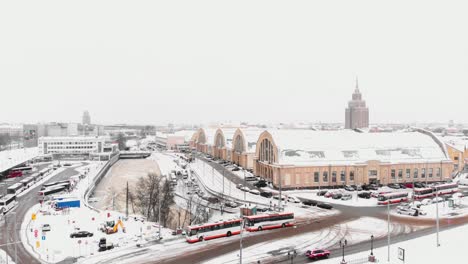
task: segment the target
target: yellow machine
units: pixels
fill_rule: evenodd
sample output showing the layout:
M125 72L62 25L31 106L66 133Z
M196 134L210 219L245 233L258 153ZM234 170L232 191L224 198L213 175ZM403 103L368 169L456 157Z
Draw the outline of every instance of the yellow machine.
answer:
M116 224L112 227L107 227L106 233L108 234L112 234L118 232L119 227L119 225L124 233L126 232L126 231L122 221L119 219Z

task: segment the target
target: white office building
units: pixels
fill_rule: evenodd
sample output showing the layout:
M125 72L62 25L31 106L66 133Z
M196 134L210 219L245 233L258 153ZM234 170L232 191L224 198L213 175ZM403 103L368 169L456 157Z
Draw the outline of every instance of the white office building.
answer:
M105 137L41 137L38 144L39 150L39 154L44 155L52 155L58 158L61 157L79 157L88 156L94 153L102 153L104 148L105 141Z

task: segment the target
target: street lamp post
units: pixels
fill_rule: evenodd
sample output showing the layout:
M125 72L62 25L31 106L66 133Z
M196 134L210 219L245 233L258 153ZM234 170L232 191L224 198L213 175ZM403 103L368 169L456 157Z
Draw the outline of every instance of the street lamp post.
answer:
M439 240L439 213L438 206L439 202L438 197L438 189L436 186L436 226L437 234L436 238L438 239L436 239L437 247L441 246L440 245Z
M387 261L390 262L390 201L387 201L387 229L388 235L387 239L388 247L387 257Z
M373 241L374 237L375 236L371 235L371 254L369 255L373 256Z
M342 249L342 259L341 264L345 264L347 263L344 258L345 247L347 244L347 240L345 239L344 241L340 240L340 246Z

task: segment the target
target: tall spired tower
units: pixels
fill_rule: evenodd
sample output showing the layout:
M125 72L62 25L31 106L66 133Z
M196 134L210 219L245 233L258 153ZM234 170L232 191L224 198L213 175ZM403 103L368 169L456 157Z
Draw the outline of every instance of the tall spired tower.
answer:
M352 100L348 102L348 108L345 109L345 129L366 128L369 126L369 111L364 100L362 100L362 96L359 90L358 80L356 77L356 86L353 94L352 95Z

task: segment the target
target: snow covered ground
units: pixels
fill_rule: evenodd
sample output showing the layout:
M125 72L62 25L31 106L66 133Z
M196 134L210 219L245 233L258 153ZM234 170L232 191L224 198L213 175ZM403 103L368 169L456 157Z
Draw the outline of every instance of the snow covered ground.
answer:
M439 218L452 218L464 216L468 215L468 197L464 197L455 200L456 207L450 207L448 201L438 203L438 208ZM426 215L419 215L418 218L431 219L435 219L437 216L437 203L434 203L426 205L421 205L420 208ZM398 214L397 209L391 210L391 214L410 218L415 216L410 216L406 215Z
M12 258L8 255L7 254L3 249L0 249L0 264L6 264L8 262L8 264L15 264L15 263ZM8 257L8 260L7 259Z
M31 159L38 156L39 154L39 149L36 147L32 148L26 148L10 150L0 151L0 171L3 171L22 163Z
M334 204L340 204L349 206L362 207L372 207L377 206L377 199L375 198L366 199L358 197L356 192L351 192L343 191L343 193L348 193L352 195L352 199L348 200L335 199L331 198L327 198L323 196L316 196L317 191L287 191L284 193L288 194L293 195L299 198L307 199Z
M370 218L366 217L348 222L329 228L284 239L269 241L249 247L243 248L243 262L250 263L256 263L259 259L261 263L272 263L272 258L284 258L288 251L295 249L299 256L303 256L306 251L315 248L331 248L337 244L342 239L346 238L348 242L353 244L368 240L373 234L376 238L386 236L386 222L375 218ZM206 264L229 263L239 263L239 252L237 251L212 259Z
M468 224L467 225L444 231L440 233L439 248L437 245L436 234L433 234L394 244L391 244L390 251L390 262L387 262L387 247L382 247L374 249L374 255L380 262L387 263L403 263L407 264L436 263L466 263L466 244L461 241L466 241L466 235L468 232ZM345 256L345 260L356 263L364 263L356 260L366 259L369 255L370 251ZM340 262L341 258L332 258L334 259L322 260L319 262L322 264L335 264ZM405 257L404 262L398 258L400 248L405 250Z
M105 221L113 220L124 219L124 215L113 211L96 211L84 206L83 196L89 184L104 164L103 162L90 162L92 163L77 170L82 171L89 169L86 177L79 182L76 187L68 196L74 196L81 198L81 208L73 208L61 211L55 211L49 203L37 204L29 210L22 224L22 241L26 248L35 256L43 260L50 262L57 262L69 257L89 256L98 254L98 242L101 237L106 237L108 241L118 245L120 247L133 246L139 241L145 241L157 238L159 227L154 223L137 221L131 217L123 222L126 232L124 233L121 228L117 233L108 235L98 231L98 227ZM89 238L70 238L70 234L79 230L88 231L94 233L94 236ZM171 236L171 230L163 228L161 236L166 237ZM42 224L49 224L52 231L42 232ZM36 213L36 220L31 220L32 213ZM89 182L87 177L91 177Z

